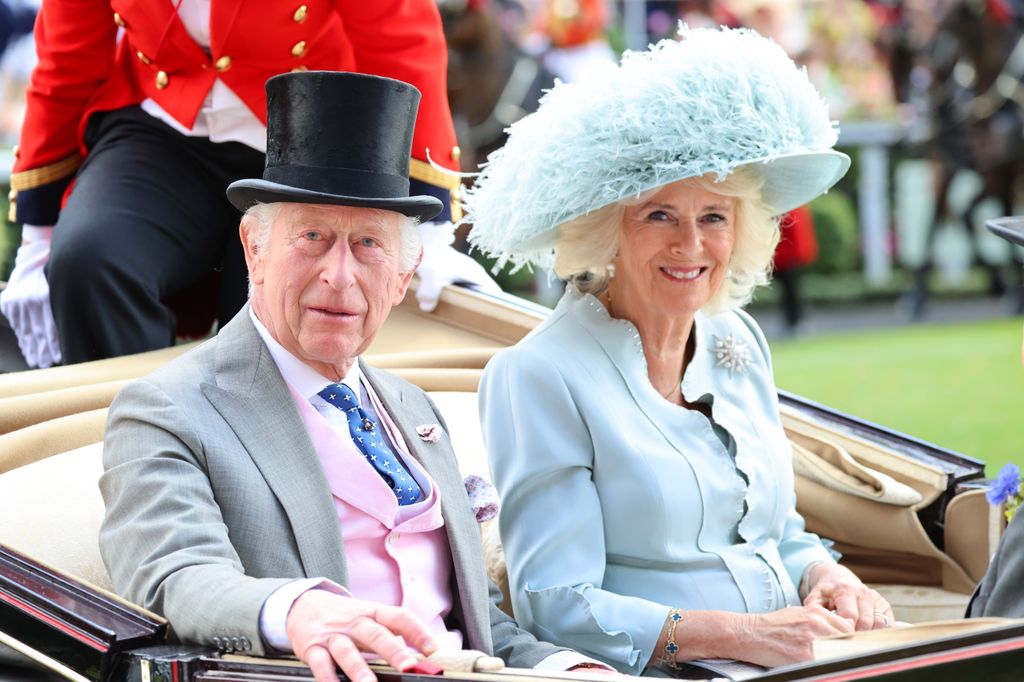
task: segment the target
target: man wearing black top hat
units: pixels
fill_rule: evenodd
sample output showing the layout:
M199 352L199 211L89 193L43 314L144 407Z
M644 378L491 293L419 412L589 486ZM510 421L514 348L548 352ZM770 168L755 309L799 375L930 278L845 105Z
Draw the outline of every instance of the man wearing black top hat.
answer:
M1002 537L985 575L979 584L968 606L967 617L999 617L1024 618L1024 514L1018 509ZM1007 240L1016 247L1024 247L1024 217L1011 217L989 221L986 226L995 234ZM1024 363L1024 348L1022 348L1022 363Z
M251 285L249 304L212 340L123 390L110 407L100 485L107 509L100 535L101 552L119 593L165 616L178 639L246 653L294 652L322 680L334 679L335 662L355 682L373 680L360 652L376 652L399 670L414 665L411 649L468 648L496 654L515 667L571 667L585 663L579 655L535 640L495 607L486 578L478 530L440 414L420 389L358 360L392 309L404 296L421 252L415 222L432 218L442 206L434 196L409 196L408 158L419 93L403 82L358 74L311 72L280 75L268 81L268 148L264 178L237 181L228 188L229 201L245 212L240 229Z

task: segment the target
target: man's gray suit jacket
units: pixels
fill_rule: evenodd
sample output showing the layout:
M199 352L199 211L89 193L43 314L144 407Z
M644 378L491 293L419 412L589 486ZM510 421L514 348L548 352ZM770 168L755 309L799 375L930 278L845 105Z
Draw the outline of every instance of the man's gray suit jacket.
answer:
M993 557L986 573L974 594L968 608L967 617L995 616L999 617L1024 618L1024 512L1018 511L1008 526Z
M259 614L266 597L293 578L322 577L346 585L346 561L339 521L325 475L288 389L245 308L212 340L125 388L115 397L107 421L100 488L107 508L100 534L101 553L119 594L166 617L179 640L260 654L267 653L258 631ZM530 667L560 649L534 640L494 605L499 591L486 577L480 536L447 433L436 443L423 442L415 432L416 425L445 422L425 393L395 376L363 365L362 370L415 456L436 482L441 494L443 518L453 556L453 626L463 631L467 647L498 655L515 667Z

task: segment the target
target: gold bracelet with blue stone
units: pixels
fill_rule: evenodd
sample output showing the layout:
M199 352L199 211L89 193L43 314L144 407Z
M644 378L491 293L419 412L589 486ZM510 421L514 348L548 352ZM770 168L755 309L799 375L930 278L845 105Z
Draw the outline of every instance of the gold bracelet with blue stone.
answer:
M679 647L675 640L676 629L682 618L682 612L678 609L674 608L669 612L668 619L668 630L666 638L666 643L664 647L664 654L663 661L669 668L677 668L676 655L679 650Z

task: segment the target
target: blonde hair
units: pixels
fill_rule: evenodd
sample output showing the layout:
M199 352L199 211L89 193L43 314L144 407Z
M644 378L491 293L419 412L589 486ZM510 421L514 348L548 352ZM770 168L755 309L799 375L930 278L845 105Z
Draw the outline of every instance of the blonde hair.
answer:
M704 307L705 312L716 313L740 307L750 301L756 288L769 282L773 256L780 237L778 215L761 198L762 176L753 168L745 165L719 182L715 173L686 179L679 182L684 186L736 198L735 241L729 264L729 273L725 281ZM662 188L656 188L601 208L562 224L558 229L554 269L557 276L565 280L580 293L600 294L609 284L608 267L619 251L626 208L644 202Z

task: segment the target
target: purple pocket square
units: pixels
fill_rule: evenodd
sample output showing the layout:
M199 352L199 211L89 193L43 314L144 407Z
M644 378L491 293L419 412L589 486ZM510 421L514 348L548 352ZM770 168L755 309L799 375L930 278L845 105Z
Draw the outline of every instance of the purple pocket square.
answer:
M472 474L465 477L464 483L473 511L478 522L482 523L496 517L500 508L500 503L496 489L490 482L478 475Z

